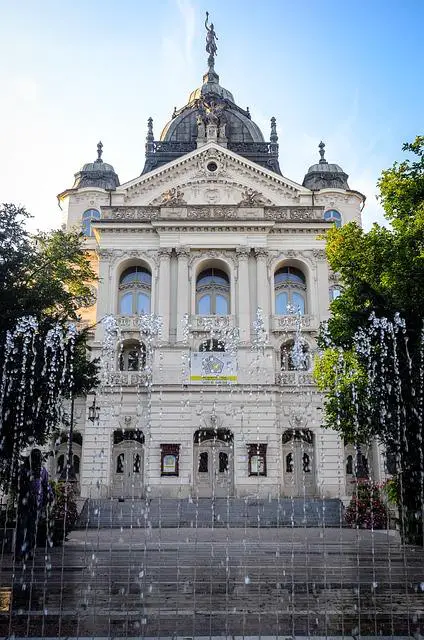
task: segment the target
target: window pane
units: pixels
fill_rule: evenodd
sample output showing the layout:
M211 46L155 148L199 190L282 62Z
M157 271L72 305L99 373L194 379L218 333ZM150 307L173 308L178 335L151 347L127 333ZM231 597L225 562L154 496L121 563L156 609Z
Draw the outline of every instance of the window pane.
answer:
M82 218L82 231L84 235L88 237L93 236L93 232L91 228L91 220L96 220L100 219L100 212L95 209L88 209L83 213Z
M120 313L124 315L131 315L133 312L133 293L130 292L123 295L120 300Z
M228 454L224 452L219 452L219 473L223 473L228 471Z
M199 473L207 473L208 471L208 453L206 452L201 452L199 458L199 464L198 469Z
M341 295L341 291L340 288L336 287L332 287L330 290L330 300L332 301L339 297Z
M122 474L124 471L124 453L122 453L118 455L116 462L116 473L118 474Z
M139 293L138 296L137 313L140 314L149 314L150 312L150 298L147 294L141 293Z
M211 313L211 299L210 295L205 295L200 298L198 302L198 314L203 315L210 315Z
M127 284L134 282L142 282L147 285L151 285L151 275L149 271L143 267L135 266L127 269L123 272L120 278L120 285Z
M283 315L287 314L288 296L287 292L282 292L276 295L275 304L275 311L277 315Z
M336 210L329 210L324 213L324 220L328 221L329 222L333 222L339 229L341 226L341 214Z
M216 314L221 315L228 315L228 301L224 296L220 295L216 295L215 304L216 302Z
M302 314L306 313L305 312L305 302L303 297L300 293L294 292L292 294L292 303L295 308L296 312L300 312Z
M284 267L278 270L277 270L274 276L274 283L277 284L281 282L288 282L301 284L305 284L305 277L303 273L298 269L294 267Z

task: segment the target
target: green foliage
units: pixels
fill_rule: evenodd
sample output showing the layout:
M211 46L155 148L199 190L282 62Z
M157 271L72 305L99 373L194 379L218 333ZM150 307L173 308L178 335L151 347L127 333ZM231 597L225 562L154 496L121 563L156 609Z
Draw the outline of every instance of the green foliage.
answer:
M379 184L381 201L392 228L388 229L375 224L369 232L365 232L354 222L330 230L327 237L327 255L331 268L340 275L343 286L342 294L331 304L332 315L326 327L321 330L319 342L323 355L316 361L314 375L319 387L325 394L325 426L336 429L345 441L367 442L376 437L396 461L398 473L402 473L402 486L397 498L406 519L410 519L410 515L422 512L421 495L424 432L421 405L423 391L420 373L423 367L424 273L424 137L420 136L412 143L404 145L403 150L410 153L412 157L382 172ZM393 323L393 335L382 339L383 331L378 323L382 317ZM367 350L361 350L356 341L360 331L368 331ZM422 520L421 532L415 527L414 541L422 541ZM377 318L374 333L368 329L374 321L369 318ZM397 320L399 315L406 322L403 327Z
M75 491L72 483L49 481L54 493L54 500L48 514L50 535L51 540L54 546L63 542L70 531L74 529L78 518L78 514L75 496Z
M43 347L47 333L58 322L66 331L69 322L79 320L78 310L90 304L90 284L96 276L83 249L83 235L73 232L67 233L62 230L32 235L27 231L25 224L30 216L25 209L11 204L2 204L0 208L0 332L0 364L3 369L2 374L8 385L8 393L1 409L0 482L7 487L10 481L14 482L13 471L17 471L17 460L21 451L29 444L43 445L57 425L59 409L52 400L52 387L57 394L60 387L65 388L68 394L86 394L97 384L97 365L88 358L87 337L84 332L78 335L73 353L65 354L68 361L73 356L73 369L68 368L65 377L59 380L59 372L53 380L46 375L44 364ZM5 358L6 339L8 332L13 331L19 318L30 315L36 319L38 328L31 355L36 354L32 359L30 371L26 367L24 340L19 345L19 340L13 356L13 362ZM23 373L17 389L13 369ZM18 398L27 398L27 402L17 402Z

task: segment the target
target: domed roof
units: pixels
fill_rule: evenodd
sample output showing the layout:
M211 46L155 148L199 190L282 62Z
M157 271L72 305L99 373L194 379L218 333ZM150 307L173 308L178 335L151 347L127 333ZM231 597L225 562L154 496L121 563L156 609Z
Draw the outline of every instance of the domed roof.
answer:
M100 141L97 146L98 157L94 162L84 164L83 168L77 173L75 175L75 182L72 188L95 187L107 190L115 190L120 185L118 176L115 171L112 165L103 162L101 158L103 145Z
M335 188L349 190L349 186L347 182L348 176L338 164L330 164L325 160L324 155L325 144L321 141L319 145L321 159L320 159L319 163L312 165L305 176L303 182L303 186L312 190L318 190L326 188Z
M171 119L164 128L158 141L154 140L152 124L153 120L149 119L146 143L146 161L142 174L148 172L200 147L208 142L213 141L281 175L278 159L278 140L274 118L272 124L270 141L266 142L258 125L252 121L249 109L243 109L236 104L232 93L219 84L219 77L214 68L216 50L216 36L213 25L207 26L207 20L205 24L207 31L206 50L209 54L208 61L208 71L204 74L202 86L191 92L186 105L179 110L175 109Z

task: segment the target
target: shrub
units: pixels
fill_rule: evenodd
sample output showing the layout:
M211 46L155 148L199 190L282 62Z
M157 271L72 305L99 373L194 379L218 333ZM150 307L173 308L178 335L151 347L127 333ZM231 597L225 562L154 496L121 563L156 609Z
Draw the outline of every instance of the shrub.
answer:
M356 481L355 492L346 510L345 519L348 525L352 527L371 529L385 529L387 525L388 516L386 507L380 497L380 491L378 486L368 481Z
M75 492L72 483L49 481L54 494L54 501L48 510L49 530L49 537L54 546L62 543L70 531L74 528L78 518L78 513L75 498Z

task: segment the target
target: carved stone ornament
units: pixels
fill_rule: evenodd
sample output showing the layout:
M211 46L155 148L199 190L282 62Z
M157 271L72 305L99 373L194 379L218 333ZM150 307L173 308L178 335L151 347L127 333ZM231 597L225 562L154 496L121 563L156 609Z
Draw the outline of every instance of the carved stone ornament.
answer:
M171 256L172 252L172 248L170 247L160 247L158 251L158 254L159 258L168 258Z
M312 253L313 253L313 257L317 260L327 260L327 258L326 251L322 249L314 249Z
M219 415L215 415L217 414L213 413L203 418L203 422L207 430L211 429L212 430L216 430L222 427L223 423L223 418Z
M197 207L187 208L187 217L190 219L208 220L219 219L232 219L237 218L237 211L234 207L228 206L195 206Z
M306 207L302 208L282 207L266 207L264 213L265 219L291 221L323 221L323 208L319 207L317 208Z
M185 192L180 191L177 187L173 187L163 193L161 197L161 206L179 206L187 204L183 197Z
M239 260L247 259L250 255L251 249L250 247L242 246L238 246L240 247L236 247L236 254Z
M176 247L176 253L179 258L189 258L190 256L190 248L189 246L185 246L181 245Z
M251 188L246 188L242 194L242 200L240 201L238 206L243 207L253 207L260 206L264 204L265 200L262 194L258 191Z
M159 217L159 209L153 206L139 207L129 206L127 207L113 207L105 211L103 215L103 219L112 220L124 220L128 221L151 220Z
M100 260L107 261L109 261L114 258L114 254L113 250L107 249L97 249L97 254Z

